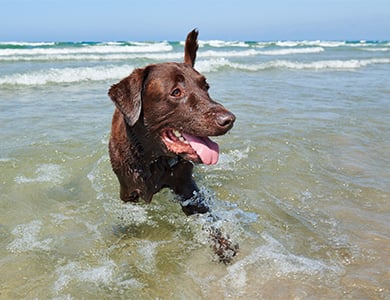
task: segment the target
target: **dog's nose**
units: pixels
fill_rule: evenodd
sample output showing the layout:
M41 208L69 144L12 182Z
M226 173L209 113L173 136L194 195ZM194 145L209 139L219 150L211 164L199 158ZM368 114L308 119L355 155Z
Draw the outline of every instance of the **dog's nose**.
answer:
M217 116L216 121L219 126L225 129L229 129L232 127L235 120L235 115L230 112L224 112L226 113L222 113Z

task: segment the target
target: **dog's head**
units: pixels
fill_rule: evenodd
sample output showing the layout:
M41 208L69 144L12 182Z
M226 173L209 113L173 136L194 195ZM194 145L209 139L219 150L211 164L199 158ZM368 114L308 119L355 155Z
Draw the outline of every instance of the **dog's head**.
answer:
M205 77L195 70L194 67L198 45L197 40L198 32L194 30L188 34L185 45L184 63L165 63L150 65L144 68L136 69L126 78L111 87L109 95L117 107L124 116L127 123L131 128L140 122L145 126L148 138L157 141L160 146L162 155L179 155L188 160L210 164L215 164L218 159L218 145L207 137L222 135L231 129L235 120L235 116L221 105L211 99L208 92L209 86Z

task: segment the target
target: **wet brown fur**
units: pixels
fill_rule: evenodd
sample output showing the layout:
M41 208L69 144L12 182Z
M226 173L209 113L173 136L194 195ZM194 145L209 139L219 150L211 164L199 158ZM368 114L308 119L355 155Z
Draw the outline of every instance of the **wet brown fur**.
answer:
M151 201L154 194L166 187L170 189L180 197L183 211L187 214L208 212L208 207L198 196L198 189L192 177L194 159L184 153L178 154L168 150L161 137L163 131L170 128L196 136L206 137L225 134L233 125L235 116L221 105L210 98L208 91L209 87L204 76L197 72L194 67L198 45L197 40L198 32L194 30L188 34L185 46L184 63L164 63L151 65L136 69L128 76L110 88L109 95L116 106L112 121L111 137L109 143L109 151L112 167L120 183L120 198L124 201L137 201L141 197L147 202ZM181 93L179 98L174 92L178 88ZM190 199L194 200L189 204L185 201Z

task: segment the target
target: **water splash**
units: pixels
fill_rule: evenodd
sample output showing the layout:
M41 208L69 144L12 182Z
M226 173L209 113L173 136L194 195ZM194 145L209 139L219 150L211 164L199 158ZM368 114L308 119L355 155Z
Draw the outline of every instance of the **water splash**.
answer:
M15 178L15 182L19 184L39 182L46 183L44 182L55 184L60 184L63 180L65 176L65 173L62 166L55 164L43 164L39 166L38 166L36 170L35 171L35 177L29 177L22 175L18 176Z
M25 224L19 224L12 230L12 234L17 237L9 244L6 249L14 253L21 253L35 250L46 251L50 251L53 240L52 238L42 239L40 237L40 232L43 225L43 222L39 220L34 220L29 223Z

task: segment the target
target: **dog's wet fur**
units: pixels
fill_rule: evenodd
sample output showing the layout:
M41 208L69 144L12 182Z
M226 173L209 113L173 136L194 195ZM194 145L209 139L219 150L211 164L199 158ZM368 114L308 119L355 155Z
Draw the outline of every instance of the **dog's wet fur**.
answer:
M117 176L120 184L120 197L123 201L137 202L140 198L149 203L155 193L166 187L178 195L182 209L185 214L205 213L210 210L192 177L194 163L214 164L218 162L219 149L217 144L208 137L222 135L231 130L236 117L220 104L211 99L208 92L209 88L206 78L194 69L198 44L197 40L198 32L194 29L186 38L183 63L167 63L155 64L136 69L128 76L110 88L109 95L116 106L112 121L111 137L109 143L109 154L113 170ZM227 234L226 238L220 229L212 225L203 229L208 233L212 249L220 262L229 263L238 252L238 244L233 244ZM211 219L218 219L210 213Z
M179 196L181 206L183 211L188 215L208 212L209 208L200 194L192 175L194 163L214 164L218 161L219 146L207 137L223 135L231 129L235 120L235 116L220 104L211 99L208 92L209 86L205 77L194 69L198 44L197 40L198 30L192 30L186 38L183 64L171 62L149 65L143 68L135 69L130 75L111 87L108 94L116 106L112 121L111 137L109 143L109 153L112 167L120 183L120 197L123 201L137 202L140 198L149 203L155 193L166 187L170 189Z

